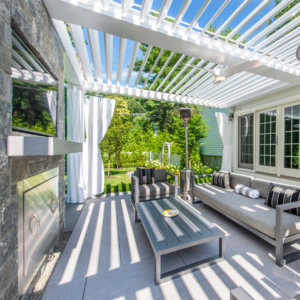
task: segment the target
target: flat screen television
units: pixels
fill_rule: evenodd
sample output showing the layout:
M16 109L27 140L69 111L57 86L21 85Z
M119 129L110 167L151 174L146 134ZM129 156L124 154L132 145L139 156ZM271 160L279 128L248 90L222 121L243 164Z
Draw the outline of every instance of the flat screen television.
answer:
M12 126L13 130L18 130L38 133L49 136L56 136L56 123L57 101L57 85L46 84L38 82L25 81L12 78L13 95L12 100L13 107L12 118Z

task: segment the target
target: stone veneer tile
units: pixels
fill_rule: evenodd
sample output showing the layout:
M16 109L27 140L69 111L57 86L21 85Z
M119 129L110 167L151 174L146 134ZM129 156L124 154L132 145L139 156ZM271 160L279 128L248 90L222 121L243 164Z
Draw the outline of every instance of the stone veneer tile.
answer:
M14 252L9 259L0 269L0 279L1 277L0 284L0 295L2 295L10 284L14 281L17 275L18 266L17 259L17 252ZM17 294L17 291L15 291L15 294Z
M11 230L16 227L17 223L17 203L15 200L8 205L4 207L0 208L0 239L1 239ZM0 277L1 279L1 275Z
M29 177L29 157L25 156L23 157L12 157L11 160L11 166L12 164L11 173L11 183L16 183L25 179Z
M0 100L0 137L6 137L10 134L11 130L11 122L12 104L6 101ZM1 52L1 46L0 48L0 54ZM1 85L0 88L1 90ZM1 58L1 54L0 56ZM1 78L0 80L1 82Z
M17 251L17 231L18 230L14 229L3 239L1 240L0 245L0 268L2 267L9 257L13 252Z
M6 171L10 169L10 164L8 156L4 155L1 155L0 153L0 172Z
M11 74L11 50L5 43L5 42L0 41L0 54L1 52L0 59L0 68L2 68L7 74Z
M0 173L0 208L7 204L10 200L10 174L8 173ZM1 220L0 223L1 225Z
M0 298L0 300L16 300L20 298L16 295L16 291L18 290L18 283L17 278L16 276L10 285L9 285L3 294Z

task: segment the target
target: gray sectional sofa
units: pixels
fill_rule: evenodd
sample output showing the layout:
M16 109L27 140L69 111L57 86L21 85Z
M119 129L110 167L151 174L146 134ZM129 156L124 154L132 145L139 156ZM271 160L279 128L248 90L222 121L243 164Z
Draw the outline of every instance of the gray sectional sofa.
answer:
M264 203L268 195L269 187L270 182L271 182L283 188L299 189L300 187L287 185L270 181L259 179L234 173L230 173L230 189L226 189L206 183L202 184L194 184L192 192L193 203L195 203L195 197L226 216L276 247L276 264L282 266L290 262L300 258L300 250L288 255L283 256L283 245L294 240L300 239L300 217L286 212L285 211L293 208L300 207L300 202L295 202L277 206L276 209L268 207ZM260 199L252 199L234 192L234 188L238 183L260 191ZM204 177L201 175L196 175L193 177Z
M178 177L175 175L168 172L164 169L155 169L155 184L147 184L139 185L139 181L137 171L134 172L131 177L131 201L135 214L135 221L138 222L139 220L138 213L135 206L135 203L158 199L167 198L172 196L177 197L178 195ZM174 185L170 184L167 180L167 175L173 176L174 180Z

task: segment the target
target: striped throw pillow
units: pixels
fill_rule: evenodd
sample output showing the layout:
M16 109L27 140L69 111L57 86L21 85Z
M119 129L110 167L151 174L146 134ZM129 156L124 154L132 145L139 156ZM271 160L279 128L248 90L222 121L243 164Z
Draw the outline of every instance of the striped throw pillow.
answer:
M297 190L288 189L284 189L271 183L270 184L268 196L264 204L270 207L274 208L278 205L299 201L300 194L300 190L296 189ZM289 210L285 211L295 215L300 216L300 208L296 208Z
M217 186L219 186L223 188L228 189L230 188L230 172L220 171L218 172L214 171L213 176L213 178L211 184Z
M139 179L139 183L140 185L147 184L154 184L155 182L155 169L154 167L150 169L145 169L137 168L138 177Z

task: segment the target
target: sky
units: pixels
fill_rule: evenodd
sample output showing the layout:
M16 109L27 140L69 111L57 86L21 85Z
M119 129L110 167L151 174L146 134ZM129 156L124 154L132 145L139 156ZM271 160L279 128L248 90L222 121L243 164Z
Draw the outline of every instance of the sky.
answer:
M241 4L245 0L231 0L229 3L212 25L215 26L220 27L227 19ZM198 25L202 28L206 25L225 0L212 0L208 7L198 21ZM233 29L264 0L252 0L238 15L229 25ZM204 2L204 0L193 0L190 5L183 18L183 22L191 23L196 14L199 10ZM128 39L126 48L121 84L123 87L125 84L126 78L133 48L134 42ZM113 67L112 84L116 84L116 77L118 61L119 42L120 38L114 35L113 40ZM250 22L240 31L242 34L250 28L275 6L275 1L273 1ZM104 84L106 81L105 53L104 42L104 34L99 31L99 38L101 57L103 78ZM185 0L173 0L167 15L175 18L179 11L184 1ZM163 0L153 0L152 10L157 10L161 8ZM137 72L133 72L130 80L129 87L133 87L137 76ZM91 64L92 70L94 70L92 57L89 44L87 48ZM248 40L265 28L268 24L265 24L255 32L246 40ZM89 43L86 27L83 30L86 41ZM134 0L135 4L141 5L143 0ZM140 49L137 56L139 58L143 57ZM121 0L114 0L114 2L121 3Z

